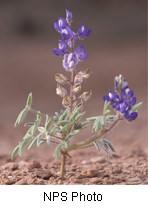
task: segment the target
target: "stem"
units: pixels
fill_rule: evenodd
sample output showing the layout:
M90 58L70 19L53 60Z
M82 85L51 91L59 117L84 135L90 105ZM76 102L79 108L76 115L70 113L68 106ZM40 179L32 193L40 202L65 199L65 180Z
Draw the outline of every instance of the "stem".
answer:
M111 124L111 126L107 129L106 129L100 130L102 131L98 134L96 134L91 137L76 144L74 144L64 149L63 151L66 152L82 148L88 145L97 139L101 138L107 133L121 120L123 119L119 117Z
M74 96L73 89L74 83L75 73L73 69L71 72L70 88L70 100L69 113L69 118L71 114L73 109L73 94Z
M66 154L64 153L62 153L61 165L60 172L60 177L63 177L66 172L65 166L66 160Z
M63 138L57 136L53 134L48 133L49 136L59 139L61 141L63 141Z
M42 115L40 116L46 117L46 114L44 114L38 111L31 109L30 110L31 112L35 114Z

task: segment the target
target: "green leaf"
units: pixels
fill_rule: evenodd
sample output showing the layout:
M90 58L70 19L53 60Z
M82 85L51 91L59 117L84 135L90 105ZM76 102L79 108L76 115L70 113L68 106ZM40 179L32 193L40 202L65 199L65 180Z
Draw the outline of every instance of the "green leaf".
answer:
M48 115L46 115L45 127L46 131L48 131L50 126L52 122L51 118L48 117Z
M28 112L28 110L26 107L25 110L24 108L18 116L15 123L14 127L16 127L22 123L26 116Z
M116 116L114 115L107 115L106 118L106 120L114 120Z
M46 127L39 127L37 128L40 133L44 133L46 131L45 128Z
M108 145L112 152L115 152L115 149L112 143L107 139L102 139L103 142L107 144L108 144Z
M50 130L50 134L55 134L57 132L58 128L59 127L55 126Z
M65 137L66 136L68 131L69 131L69 127L70 129L72 124L70 122L64 126L61 131L63 136Z
M69 121L67 120L62 120L57 123L58 126L62 125L63 126L69 123Z
M40 144L46 142L42 140L42 141L41 143L41 139L43 139L45 135L44 133L41 133L35 137L32 141L28 147L28 149L32 148L34 145L39 146Z
M143 103L144 102L140 102L136 104L132 107L132 110L133 112L138 110L141 106Z
M104 117L102 116L98 116L95 121L93 127L93 131L95 132L99 132L104 124Z
M33 92L29 93L26 104L26 107L30 109L32 104L32 93Z
M76 118L79 114L79 108L75 108L70 118L71 123L73 120L75 123L76 119Z
M64 120L65 120L66 117L68 112L68 111L67 107L64 112L59 116L58 121L58 122Z
M87 118L88 121L93 122L98 118L95 116L93 117L91 117Z
M103 116L106 117L109 112L110 114L110 102L105 101L103 111Z
M111 155L111 151L114 152L115 152L115 148L114 147L110 141L106 139L103 139L100 141L102 145L102 147L107 154L108 155L110 156Z
M36 145L37 145L37 137L35 137L30 144L27 149L29 150L31 148Z
M81 129L82 128L86 126L91 122L89 121L83 121L80 125Z
M100 143L96 140L92 142L94 143L94 145L99 152L100 150Z
M18 156L19 150L20 145L17 145L13 151L11 157L12 160L14 160L16 156L17 154Z
M66 136L65 140L69 139L70 138L79 133L79 130L75 130L71 132Z
M41 112L39 110L36 116L36 120L38 124L41 122L42 117L41 116Z
M43 133L39 134L36 138L37 138L37 145L38 147L41 143L41 140L45 137L45 133ZM45 141L44 140L44 142L45 142Z
M54 158L57 160L59 158L61 150L64 148L67 148L68 146L67 142L65 141L62 142L56 146L54 153Z
M76 116L75 121L79 121L85 114L85 112L81 112L83 113L80 113Z
M19 153L18 151L19 155L21 155L26 146L27 146L32 138L32 136L28 134L29 135L25 135L25 139L24 137L23 140L20 145L19 148Z

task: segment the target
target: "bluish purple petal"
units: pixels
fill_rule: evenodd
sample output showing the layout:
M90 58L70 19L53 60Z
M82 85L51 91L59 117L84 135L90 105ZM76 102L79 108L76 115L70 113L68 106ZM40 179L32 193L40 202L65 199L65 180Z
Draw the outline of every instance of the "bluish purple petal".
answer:
M66 19L60 17L58 20L58 24L60 28L63 28L67 26L67 22Z
M54 48L53 51L55 55L60 56L64 55L64 53L61 49L57 48Z
M138 113L137 112L133 112L124 116L126 120L128 120L130 122L136 119L138 115Z
M61 32L61 28L59 26L57 22L55 22L54 25L54 29L58 32L60 33Z
M131 101L130 105L133 106L136 104L137 100L137 98L136 97L132 97L131 100Z
M88 53L84 50L84 46L82 45L81 45L78 47L77 48L75 51L76 55L77 55L80 61L85 60L87 59L88 55Z
M59 40L59 49L63 51L64 53L68 51L68 47L66 43L62 40Z
M76 66L78 63L78 59L75 53L71 53L69 54L65 54L64 57L63 62L63 66L65 70L73 70Z
M80 39L83 39L90 35L91 31L90 29L85 29L84 25L81 25L78 30L78 35Z
M71 24L72 18L72 12L71 12L68 10L66 10L66 20L68 24Z
M104 96L103 97L104 103L105 101L110 102L110 97L106 95Z

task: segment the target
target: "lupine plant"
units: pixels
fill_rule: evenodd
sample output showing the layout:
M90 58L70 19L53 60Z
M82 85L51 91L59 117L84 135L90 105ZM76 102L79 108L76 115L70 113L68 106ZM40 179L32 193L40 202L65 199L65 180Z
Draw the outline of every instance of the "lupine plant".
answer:
M27 132L23 138L23 139L14 150L12 154L13 159L17 154L21 155L22 151L27 147L29 149L36 145L39 146L46 142L48 145L55 144L54 155L55 159L61 158L60 176L63 177L66 172L65 165L67 158L71 157L70 155L70 151L86 148L93 146L98 150L102 149L109 155L116 150L115 149L111 142L104 136L121 121L133 122L137 118L138 114L137 110L141 106L142 102L138 103L133 91L129 87L128 83L122 75L116 76L114 80L114 90L110 90L103 98L104 104L102 115L92 116L94 117L85 118L84 105L92 95L92 91L82 91L82 82L89 78L91 74L89 70L79 71L77 67L79 63L87 59L89 54L85 50L84 46L78 43L90 36L91 30L86 28L83 24L78 28L77 32L74 32L71 27L73 17L70 11L66 10L66 18L59 18L57 22L54 23L54 27L61 37L58 43L58 48L53 49L54 54L61 58L64 71L66 75L59 73L55 74L55 80L57 84L56 94L60 96L62 100L62 109L54 114L53 117L35 110L32 107L32 93L29 94L27 100L25 108L21 112L16 120L15 127L21 124L24 120L29 111L35 115L34 122L24 123L28 128ZM92 129L90 136L83 139L76 143L72 140L76 135L80 134L82 130L89 127Z

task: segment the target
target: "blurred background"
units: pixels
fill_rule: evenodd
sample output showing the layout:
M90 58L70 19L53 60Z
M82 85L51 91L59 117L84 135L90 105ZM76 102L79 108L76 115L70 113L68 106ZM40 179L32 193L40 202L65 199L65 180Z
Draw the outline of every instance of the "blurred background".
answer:
M80 0L0 0L0 153L10 153L21 138L24 131L23 127L14 129L13 125L18 114L25 104L28 93L32 91L33 95L33 103L34 109L40 110L44 113L53 114L61 109L61 100L55 93L56 84L54 80L54 74L63 72L61 60L52 53L52 49L57 46L57 42L59 38L59 34L54 30L53 25L57 18L65 16L65 9L72 10L74 19L73 26L75 30L83 23L92 30L91 36L83 43L89 53L89 59L81 64L79 68L84 69L89 68L93 73L92 77L83 84L84 90L92 89L93 95L91 99L86 106L87 116L101 114L103 104L102 97L107 91L113 87L113 80L116 75L123 74L130 84L130 88L134 90L137 96L139 101L145 101L139 113L139 118L131 124L123 123L115 130L111 136L112 141L117 143L117 147L121 150L122 145L146 149L147 141L146 127L147 91L146 50L146 0Z

